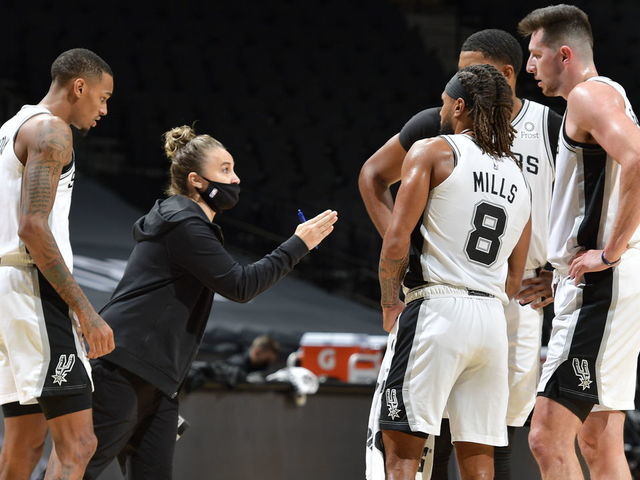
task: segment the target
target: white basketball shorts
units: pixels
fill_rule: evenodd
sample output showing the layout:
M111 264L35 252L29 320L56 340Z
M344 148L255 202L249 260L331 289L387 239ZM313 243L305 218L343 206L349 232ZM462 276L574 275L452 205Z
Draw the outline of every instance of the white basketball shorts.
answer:
M426 298L409 303L399 319L394 350L388 373L381 388L383 395L380 401L379 420L381 430L398 430L416 435L439 434L445 408L449 415L453 442L462 441L498 446L507 445L506 415L508 399L508 369L507 364L508 344L503 304L496 298L470 295L463 289L436 285L428 287Z
M601 410L634 410L634 400L638 354L640 350L640 330L638 326L638 317L640 310L640 250L630 249L625 252L619 265L599 272L588 273L578 281L556 273L557 282L554 305L554 317L547 355L543 368L538 391L545 392L546 385L556 383L558 392L554 395L601 405ZM554 382L548 381L555 376Z
M79 393L92 388L89 363L83 346L78 337L74 320L66 304L36 268L31 266L24 267L0 266L0 405L17 401L23 404L35 404L40 397L55 395L65 395Z

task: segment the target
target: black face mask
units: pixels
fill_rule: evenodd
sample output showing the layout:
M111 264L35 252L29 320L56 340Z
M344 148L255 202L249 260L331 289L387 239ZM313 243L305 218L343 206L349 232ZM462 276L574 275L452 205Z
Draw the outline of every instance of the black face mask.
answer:
M233 208L239 200L240 188L240 184L233 184L221 183L210 180L205 177L201 176L204 179L209 183L208 187L203 191L199 191L200 194L205 203L216 212L219 212Z

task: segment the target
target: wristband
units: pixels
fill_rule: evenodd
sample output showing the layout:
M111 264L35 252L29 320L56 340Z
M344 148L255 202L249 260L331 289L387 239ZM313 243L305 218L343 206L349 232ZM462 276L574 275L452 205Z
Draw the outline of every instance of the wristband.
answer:
M604 255L604 250L602 250L601 255L601 260L605 265L609 266L613 266L617 264L620 260L622 258L619 258L615 261L612 262L606 259Z

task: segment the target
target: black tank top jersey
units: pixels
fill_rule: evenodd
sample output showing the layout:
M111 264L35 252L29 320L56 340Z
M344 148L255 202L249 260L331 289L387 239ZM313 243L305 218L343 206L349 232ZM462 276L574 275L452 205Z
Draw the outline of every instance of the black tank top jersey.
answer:
M416 114L404 125L399 134L399 142L407 152L415 142L419 140L438 136L440 128L440 107L433 107L424 110Z

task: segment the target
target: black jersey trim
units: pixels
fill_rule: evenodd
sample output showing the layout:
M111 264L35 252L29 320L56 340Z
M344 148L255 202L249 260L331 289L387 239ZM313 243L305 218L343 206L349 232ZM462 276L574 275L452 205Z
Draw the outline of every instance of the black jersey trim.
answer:
M459 148L455 143L450 137L449 135L440 135L440 138L444 139L449 145L451 147L454 157L454 169L457 165L460 157L460 152Z
M403 284L405 287L410 289L425 283L424 275L422 269L421 257L426 246L426 242L420 231L425 219L427 212L425 208L420 219L417 223L412 232L410 238L410 242L409 261L408 268L403 280Z
M49 349L49 362L41 393L41 397L57 395L68 395L91 390L91 381L82 361L74 336L73 321L69 307L39 270L37 268L37 284Z
M519 122L521 122L524 118L530 105L530 101L526 99L522 98L520 98L522 105L519 111L511 122L511 124L514 128Z
M547 157L549 164L553 172L554 164L553 155L552 151L550 135L549 122L549 110L547 107L543 107L543 135L543 140L547 153Z
M63 168L61 172L61 178L74 167L75 161L75 155L73 151L72 152L71 161L66 165Z
M556 160L558 149L560 131L563 127L562 115L561 116L553 110L547 107L544 107L546 111L546 129L550 144L551 157L549 159L555 171Z
M581 148L587 150L596 151L600 151L604 152L604 149L598 144L592 144L580 142L574 140L570 138L566 132L566 118L567 114L565 111L565 115L562 124L562 133L563 139L567 145L573 149Z
M598 404L600 390L599 379L597 375L597 362L607 327L607 321L612 302L614 286L614 269L607 269L603 271L584 274L585 284L582 291L582 302L576 323L567 360L558 367L557 374L562 395L581 400L587 399Z
M379 418L381 431L390 429L392 425L400 425L408 428L408 420L404 397L406 373L410 368L409 363L420 313L422 302L412 302L404 310L398 320L398 327L393 356L385 383L381 390L381 396ZM389 411L389 407L395 408L395 413Z
M606 169L607 155L604 150L582 150L582 155L577 159L579 163L578 167L582 168L584 179L584 216L577 231L577 241L578 245L586 249L596 249L602 214L606 176Z

